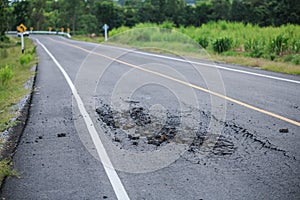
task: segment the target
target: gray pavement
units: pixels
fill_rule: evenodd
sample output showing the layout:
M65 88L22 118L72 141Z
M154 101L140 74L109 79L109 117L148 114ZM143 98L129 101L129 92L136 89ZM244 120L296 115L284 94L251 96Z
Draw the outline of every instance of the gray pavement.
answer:
M189 83L205 89L211 89L243 103L288 119L296 122L300 122L300 84L242 73L182 62L170 59L132 52L119 48L75 41L53 36L31 36L43 44L62 66L75 86L94 125L114 168L130 199L285 199L300 199L300 148L300 127L288 122L223 99L213 97L199 89L190 87L184 84ZM29 118L13 161L16 170L21 171L21 177L8 177L1 190L1 197L7 199L117 199L118 190L114 189L115 181L106 171L110 167L109 163L102 163L99 157L99 151L95 145L71 90L64 77L53 61L38 43L37 51L39 56L39 65ZM300 76L287 75L234 65L218 64L223 67L292 80L300 81ZM211 134L216 137L205 150L205 142ZM209 127L210 121L216 121L213 127ZM288 133L282 133L279 129L288 129ZM207 63L207 61L193 59L193 61ZM135 67L143 67L144 71ZM127 137L133 135L139 138Z

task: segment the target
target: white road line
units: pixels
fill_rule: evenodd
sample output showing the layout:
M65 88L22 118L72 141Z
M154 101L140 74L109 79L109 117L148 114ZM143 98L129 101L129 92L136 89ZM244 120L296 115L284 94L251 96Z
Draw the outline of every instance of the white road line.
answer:
M284 78L273 76L262 74L257 73L248 71L235 69L221 66L220 65L210 64L199 62L188 60L161 55L150 53L139 51L135 49L130 49L119 47L104 44L100 44L89 42L85 42L92 45L99 45L111 48L119 49L125 51L143 55L154 57L162 58L176 61L183 62L187 63L200 65L208 67L212 67L224 70L251 75L261 77L277 80L282 81L289 82L293 83L300 84L300 81ZM77 43L83 43L80 41L71 41ZM66 40L70 41L71 40L65 39Z
M148 56L162 58L166 59L171 60L188 63L193 64L201 65L203 66L212 67L224 70L237 72L240 73L267 78L277 80L294 83L299 84L300 84L300 81L289 79L273 76L256 73L247 71L230 68L221 66L220 65L210 64L199 62L188 60L177 58L161 55L150 53L138 51L129 50L133 53L140 54ZM118 47L107 45L100 44L103 46L114 48L122 50L125 50L130 51L125 48Z
M46 52L51 58L64 76L68 84L71 89L73 95L76 100L79 109L81 114L82 115L85 122L87 128L95 146L100 159L102 163L106 173L110 181L116 195L119 200L129 200L129 197L120 179L113 166L109 157L97 132L95 128L92 120L86 110L83 103L81 98L78 93L76 88L72 82L70 78L64 69L55 58L41 42L37 39L36 40L38 43Z

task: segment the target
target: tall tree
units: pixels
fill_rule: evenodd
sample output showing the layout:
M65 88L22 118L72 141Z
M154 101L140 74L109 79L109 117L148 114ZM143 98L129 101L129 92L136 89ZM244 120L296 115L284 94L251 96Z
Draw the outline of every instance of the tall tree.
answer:
M202 25L200 24L206 23L211 20L210 16L211 16L213 11L212 9L212 5L210 4L204 3L200 3L202 4L197 4L196 9L196 13L195 11L196 15L195 17L197 20L197 25L200 26Z
M245 16L244 15L245 10L247 9L244 5L242 1L243 0L233 0L231 8L231 17L230 17L232 21L243 21Z
M229 20L230 18L230 14L231 4L229 0L213 0L211 1L212 11L211 18L213 21L222 20Z
M152 15L153 15L154 21L155 22L159 23L165 21L166 19L166 12L165 14L166 6L166 0L149 0L149 2L154 8Z
M85 3L81 0L63 0L61 4L61 9L60 9L62 20L64 20L64 26L67 26L72 28L72 32L75 32L76 30L77 19L82 13L83 3Z
M7 28L7 23L6 25L7 19L7 3L9 2L2 0L0 2L0 41L4 40L5 32Z
M276 24L277 25L290 23L295 24L300 24L300 1L298 0L280 0L274 14L275 19L277 19Z
M156 22L155 12L156 14L155 7L150 3L152 2L149 1L145 2L141 8L140 7L137 13L138 17L138 21L141 22Z
M179 25L180 20L181 22L180 15L181 17L184 13L184 9L186 5L185 0L167 0L165 3L165 12L166 20L173 21L178 27Z
M118 27L122 25L124 21L124 15L122 7L109 1L105 1L103 2L95 2L95 15L97 19L98 23L97 25L98 27L102 27L105 24L107 24L111 27L109 28L114 28Z
M37 31L38 30L41 30L41 25L44 21L44 10L46 6L46 0L32 0L30 6L31 12L31 16L30 14L31 19L35 19L31 21L31 26L35 27Z
M13 9L12 16L15 20L14 19L14 24L12 25L14 28L14 30L17 28L15 27L22 23L26 25L27 27L30 23L30 2L28 1L14 1L12 4ZM32 20L34 20L33 18Z

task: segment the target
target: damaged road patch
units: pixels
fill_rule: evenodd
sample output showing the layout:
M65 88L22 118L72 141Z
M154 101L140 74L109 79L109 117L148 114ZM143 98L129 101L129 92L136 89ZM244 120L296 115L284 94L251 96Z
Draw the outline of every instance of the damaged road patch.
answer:
M142 105L136 101L127 101L129 108L120 112L115 110L111 106L100 101L100 106L96 108L96 112L98 115L98 120L105 126L107 135L112 138L112 141L121 148L136 151L148 151L157 150L169 143L188 145L188 153L199 153L202 149L202 145L205 139L212 136L206 132L210 119L209 114L202 111L196 111L200 116L196 119L192 119L197 121L196 127L189 124L184 124L182 119L191 117L190 112L181 113L177 110L170 110L152 113L150 109ZM212 144L213 146L210 153L217 156L228 156L234 153L237 147L225 136L217 134L213 136L218 139Z

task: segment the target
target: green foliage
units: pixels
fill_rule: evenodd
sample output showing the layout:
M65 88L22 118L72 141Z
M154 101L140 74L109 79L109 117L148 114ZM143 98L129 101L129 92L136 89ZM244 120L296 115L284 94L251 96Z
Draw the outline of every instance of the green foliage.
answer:
M288 46L288 42L289 38L285 37L285 36L280 34L280 35L275 36L274 38L270 39L268 47L269 47L269 51L272 53L275 53L277 55L281 55L287 50Z
M22 65L27 64L31 61L32 57L30 54L24 54L26 55L22 55L19 60L20 64Z
M296 65L300 65L300 55L297 54L296 56L295 54L292 60L292 63Z
M172 22L168 21L164 21L160 26L161 28L170 29L174 28L175 26L176 25Z
M0 38L0 42L5 43L9 42L9 38L5 35L1 35Z
M8 2L5 0L1 0L0 3L0 42L2 42L6 40L7 38L5 36L5 32L7 29L7 23L6 25L7 19L7 10Z
M34 46L34 47L30 52L31 55L34 55L36 52L36 46Z
M290 54L298 54L300 49L300 26L292 25L286 25L279 27L260 27L256 25L248 24L246 25L239 22L233 22L219 21L217 22L211 22L201 25L201 27L190 26L186 27L180 26L179 28L173 27L171 33L177 31L189 37L192 39L204 48L210 53L216 52L226 56L223 52L229 51L234 55L243 55L247 57L262 58L274 61L281 61L280 57ZM158 28L162 26L155 23L140 23L131 28L123 26L119 28L115 28L110 32L110 36L114 36L123 32L138 28L140 30L135 33L142 41L162 41L160 42L168 41L173 42L170 38L170 34L162 34L144 33L142 29L151 27L154 28ZM132 37L128 33L128 39L122 38L125 43ZM289 63L297 63L297 58L294 62L290 59ZM134 39L136 42L137 38Z
M13 170L11 170L10 163L10 161L5 159L1 161L0 162L0 180L2 181L4 177L9 176L17 176L19 173L17 171Z
M215 22L219 20L256 24L260 26L279 26L285 24L300 24L300 1L294 0L199 0L195 6L187 5L187 0L103 0L89 0L85 1L79 0L58 0L60 1L48 0L12 1L8 4L8 0L2 0L0 4L0 37L7 30L15 30L17 25L22 23L29 27L34 27L34 30L47 30L49 26L58 31L61 27L67 28L71 28L72 34L77 33L87 34L94 33L98 35L103 32L101 27L106 23L110 26L110 30L123 26L133 27L137 24L142 23L155 23L159 24L168 21L177 27L200 26L211 21ZM226 22L220 25L222 31L231 29ZM234 42L233 46L237 45Z
M112 2L106 1L98 1L96 2L95 3L95 8L94 13L97 19L99 26L101 26L101 28L104 24L108 24L110 27L110 29L114 28L119 27L124 23L124 16L122 8L120 6L116 5Z
M200 46L205 49L208 47L209 43L209 39L206 37L202 37L204 36L200 37L197 39L197 40Z
M300 55L298 54L294 54L296 55L288 54L290 55L286 55L283 59L284 62L290 62L296 65L300 65Z
M36 61L36 54L30 56L32 59L30 63L21 65L19 59L22 55L20 47L16 45L16 42L20 40L20 38L14 37L9 37L10 42L6 48L9 55L5 58L1 58L0 66L0 70L2 75L0 75L0 114L0 132L13 126L18 122L10 119L17 117L17 112L14 112L14 108L11 106L16 104L28 93L28 89L24 88L24 85L33 74L34 72L31 71L32 66ZM34 48L32 41L26 38L24 39L26 49L29 51ZM5 77L2 80L1 76ZM4 86L1 82L4 81Z
M246 40L244 44L245 51L250 52L250 57L259 58L263 56L264 52L265 45L263 41L260 40L255 38L256 39L249 38L251 39Z
M120 26L122 27L112 29L110 32L110 36L113 36L118 34L122 32L124 32L130 30L130 28L125 26Z
M3 85L7 85L9 81L13 78L14 75L13 72L7 64L4 68L0 69L0 76L1 84Z
M227 37L222 37L224 38L219 38L214 41L213 44L213 50L216 52L220 53L230 50L232 46L232 39Z
M8 53L7 48L4 48L0 49L0 58L4 58L3 59L8 57Z
M292 39L290 46L290 49L291 53L299 53L300 51L300 38L294 38L296 39Z
M291 55L286 55L283 59L284 62L291 62L293 60L294 56L294 55L289 54Z

